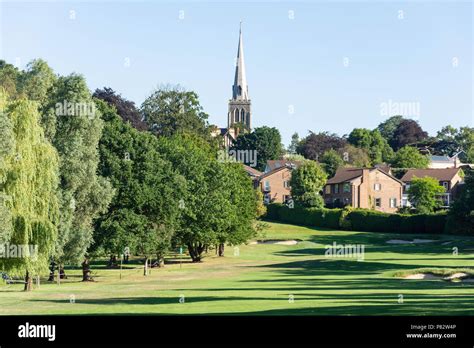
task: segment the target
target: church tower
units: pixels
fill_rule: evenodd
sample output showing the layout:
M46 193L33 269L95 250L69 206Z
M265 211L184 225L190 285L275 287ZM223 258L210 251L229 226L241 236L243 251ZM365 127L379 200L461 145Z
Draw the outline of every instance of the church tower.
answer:
M228 129L230 130L233 124L238 123L244 124L249 131L251 128L251 101L248 94L248 88L246 76L243 47L242 30L242 23L240 23L239 40L236 63L234 82L232 89L232 99L229 100L228 109Z

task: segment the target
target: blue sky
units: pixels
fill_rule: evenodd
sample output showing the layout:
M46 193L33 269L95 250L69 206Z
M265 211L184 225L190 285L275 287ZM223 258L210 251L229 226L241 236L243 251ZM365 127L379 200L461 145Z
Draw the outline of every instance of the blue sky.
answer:
M65 1L49 2L1 2L0 57L21 67L34 58L43 58L59 74L82 73L91 89L108 86L140 105L158 84L179 84L198 93L211 123L226 127L227 102L230 97L237 49L239 21L243 20L244 48L249 89L253 110L253 126L273 126L279 129L286 145L295 130L303 137L309 131L330 131L343 135L358 127L374 128L386 118L381 105L416 106L419 111L408 116L418 119L423 128L433 135L445 124L474 126L473 83L473 6L471 2L438 1L396 2L347 1L343 2L225 2L103 1L98 3Z

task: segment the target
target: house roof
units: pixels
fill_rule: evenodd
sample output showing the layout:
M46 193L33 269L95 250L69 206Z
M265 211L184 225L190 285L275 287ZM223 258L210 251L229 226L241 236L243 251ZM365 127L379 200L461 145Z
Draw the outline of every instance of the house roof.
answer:
M298 167L300 164L301 166L302 161L294 161L288 160L282 159L284 160L267 160L267 163L266 163L270 171L282 167L295 165L293 166Z
M282 166L280 167L279 167L264 173L260 176L259 175L259 180L263 179L264 178L274 174L275 173L285 169L290 170L292 170L291 167L287 166Z
M361 177L363 173L363 169L369 169L370 172L377 170L382 173L386 175L399 183L404 184L400 180L391 175L387 172L378 167L374 168L358 168L344 167L338 169L333 177L327 180L327 184L337 184L350 181L355 179Z
M445 168L441 169L433 168L428 169L409 169L404 175L401 179L404 182L408 182L412 181L413 177L417 177L420 178L428 176L436 179L439 181L450 181L460 170L460 168Z
M452 162L452 159L447 156L444 156L432 155L430 159L431 159L431 162Z
M390 174L391 170L391 166L387 164L376 164L375 167L386 173Z
M359 177L362 176L363 169L361 168L339 168L336 172L334 176L327 180L327 184L335 184L350 181Z
M262 175L263 173L254 168L251 167L244 164L243 163L244 170L251 176L258 177Z

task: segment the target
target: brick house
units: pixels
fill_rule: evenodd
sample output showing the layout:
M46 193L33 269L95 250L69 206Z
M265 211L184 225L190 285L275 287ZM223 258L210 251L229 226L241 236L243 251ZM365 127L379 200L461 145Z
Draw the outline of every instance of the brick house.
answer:
M289 167L296 168L301 165L302 161L295 161L282 159L280 160L267 160L266 165L264 171L265 173L279 168L282 167Z
M258 186L258 182L259 178L263 173L252 167L243 164L243 167L244 169L251 179L255 188L259 187Z
M430 168L426 169L409 169L400 180L405 183L402 206L410 206L407 192L414 177L422 178L425 177L432 177L439 181L439 184L445 188L445 193L441 197L444 207L448 207L457 196L461 185L463 181L461 168Z
M294 167L285 165L283 166L279 166L272 170L268 171L261 175L258 179L258 184L264 196L264 201L266 204L271 203L284 203L288 202L291 197L291 190L290 185L291 173Z
M323 196L326 206L331 207L342 207L348 205L357 208L361 208L372 209L384 212L395 213L401 205L403 187L403 183L388 173L378 168L340 168L333 177L328 180L324 188Z

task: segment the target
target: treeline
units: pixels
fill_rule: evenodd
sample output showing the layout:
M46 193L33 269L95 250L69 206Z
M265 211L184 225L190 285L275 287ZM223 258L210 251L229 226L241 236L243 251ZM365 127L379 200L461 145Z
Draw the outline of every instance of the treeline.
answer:
M186 247L194 263L200 261L206 248L218 246L221 253L225 244L240 244L252 237L256 230L255 220L259 210L257 195L248 176L239 164L218 162L217 155L219 139L214 138L196 94L177 87L165 86L154 91L139 108L109 88L100 89L91 94L82 75L58 76L43 60L34 60L22 71L0 60L0 227L0 244L8 246L38 245L34 256L19 258L0 258L0 268L12 275L25 275L25 290L31 289L31 277L46 272L53 262L60 270L65 265L83 264L84 280L89 280L88 259L91 255L117 257L126 254L143 256L146 262L153 257L162 265L164 256L171 248Z
M423 130L417 121L399 116L393 116L383 122L375 129L357 128L352 130L348 135L341 136L325 131L311 132L305 137L300 139L297 133L293 134L290 145L285 149L281 143L281 137L279 131L275 128L264 127L256 128L253 132L245 134L239 136L234 146L235 150L257 149L259 156L257 169L263 170L267 160L273 160L278 159L285 155L289 158L315 160L322 164L329 177L333 175L338 168L343 166L368 167L380 164L387 164L394 168L426 168L429 163L428 154L452 156L458 154L461 161L468 163L474 163L474 127L461 127L457 129L451 126L444 127L434 136L429 136L427 132Z

